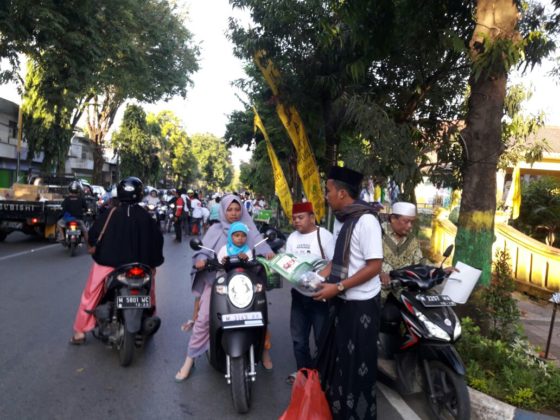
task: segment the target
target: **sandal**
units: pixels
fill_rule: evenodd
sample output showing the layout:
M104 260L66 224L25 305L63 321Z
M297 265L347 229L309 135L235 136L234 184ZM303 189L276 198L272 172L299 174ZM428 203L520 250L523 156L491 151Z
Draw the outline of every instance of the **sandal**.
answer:
M186 332L190 331L193 328L195 321L191 319L181 325L181 331Z
M290 385L293 385L294 381L295 382L297 374L297 372L292 372L286 379L286 383Z
M72 345L81 345L85 344L86 340L86 336L85 335L81 338L77 338L73 335L70 340L69 343Z
M176 381L174 382L180 383L186 381L191 375L195 367L194 362L193 363L193 364L189 370L189 371L186 376L182 376L181 373L181 372L183 369L183 367L181 367L175 376L174 380Z

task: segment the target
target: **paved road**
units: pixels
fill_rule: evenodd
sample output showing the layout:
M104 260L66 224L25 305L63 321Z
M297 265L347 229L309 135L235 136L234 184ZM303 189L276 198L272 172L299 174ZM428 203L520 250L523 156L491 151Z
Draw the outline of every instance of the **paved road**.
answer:
M211 368L203 357L199 359L191 377L185 383L175 384L173 377L183 360L188 336L180 331L180 324L191 316L193 301L189 293L190 251L186 242L177 245L167 235L164 254L166 261L157 274L158 312L163 321L161 329L144 350L136 353L132 366L125 368L119 366L117 353L90 336L86 346L76 347L67 344L80 295L90 266L90 258L83 248L72 259L60 245L46 243L15 232L0 247L0 419L9 419L194 419L276 419L290 402L290 387L283 381L293 369L294 363L288 327L289 309L289 288L275 290L269 294L274 368L271 373L259 368L250 414L241 417L233 413L229 391L222 376ZM429 418L421 398L403 400L386 385L379 384L378 402L380 419Z

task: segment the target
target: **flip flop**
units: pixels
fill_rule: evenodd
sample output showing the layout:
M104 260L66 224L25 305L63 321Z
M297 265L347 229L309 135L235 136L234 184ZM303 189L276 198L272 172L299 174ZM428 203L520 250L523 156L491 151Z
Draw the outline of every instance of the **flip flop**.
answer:
M193 327L194 325L194 321L192 320L188 320L188 321L182 324L181 327L181 331L186 332L190 331Z
M294 381L295 382L297 374L297 372L295 372L291 374L286 378L286 383L290 385L293 385Z
M85 344L86 340L86 338L85 336L79 339L77 339L73 336L72 336L69 342L72 345L81 345Z

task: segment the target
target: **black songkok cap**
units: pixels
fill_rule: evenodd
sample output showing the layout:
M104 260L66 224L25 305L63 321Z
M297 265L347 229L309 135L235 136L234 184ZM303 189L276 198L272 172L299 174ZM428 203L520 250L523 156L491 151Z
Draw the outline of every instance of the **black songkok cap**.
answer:
M337 180L345 183L349 185L359 187L361 184L363 177L361 173L345 167L332 166L328 173L327 179Z

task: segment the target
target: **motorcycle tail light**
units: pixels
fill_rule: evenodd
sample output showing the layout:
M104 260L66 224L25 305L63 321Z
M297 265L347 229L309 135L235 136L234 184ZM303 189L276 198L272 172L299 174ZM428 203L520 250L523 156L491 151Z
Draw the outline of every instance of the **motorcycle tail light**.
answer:
M32 218L31 220L31 224L37 224L39 220L37 219L39 218Z
M139 277L144 275L145 273L143 269L139 267L133 267L127 271L127 277Z
M137 289L131 289L130 292L131 295L139 295L140 291Z

